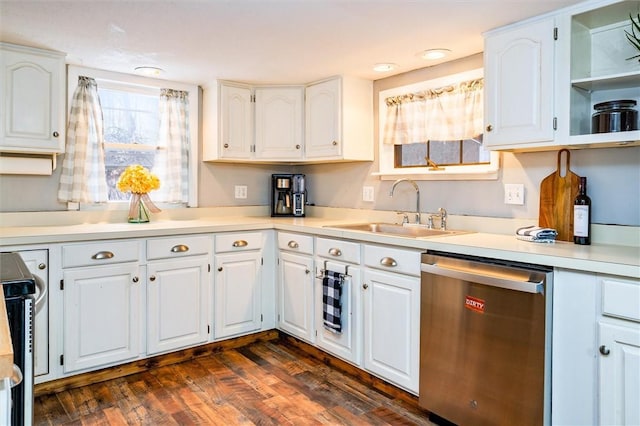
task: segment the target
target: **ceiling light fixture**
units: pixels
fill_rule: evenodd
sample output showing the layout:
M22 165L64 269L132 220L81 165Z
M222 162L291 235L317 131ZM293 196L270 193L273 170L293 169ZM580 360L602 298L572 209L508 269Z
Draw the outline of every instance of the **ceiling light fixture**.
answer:
M164 71L163 69L157 67L147 66L140 66L142 67L137 67L134 69L137 74L154 77L161 75Z
M428 60L434 60L443 58L451 53L451 50L442 48L438 48L436 49L430 49L423 51L420 55L423 59Z
M397 68L397 64L391 63L379 63L374 65L373 70L377 72L388 72L393 70Z

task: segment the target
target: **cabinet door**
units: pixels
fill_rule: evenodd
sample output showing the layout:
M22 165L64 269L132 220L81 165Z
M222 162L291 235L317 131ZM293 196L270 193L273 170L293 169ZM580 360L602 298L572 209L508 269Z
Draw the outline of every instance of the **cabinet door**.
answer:
M305 106L305 158L332 157L339 157L341 153L341 102L340 79L334 79L306 87Z
M50 153L60 153L64 151L64 135L65 131L64 118L64 91L65 87L64 56L57 53L25 48L2 45L0 49L1 62L0 91L0 117L0 149L4 151Z
M640 372L640 328L637 323L630 322L626 326L599 322L600 351L600 361L599 383L600 389L600 425L640 425Z
M316 342L319 347L336 356L357 365L361 364L362 321L361 294L361 271L359 267L351 265L345 271L345 264L335 263L328 260L325 264L328 270L338 272L347 272L348 276L344 278L341 302L341 320L342 330L339 334L328 330L324 327L323 312L323 280L321 276L316 279L315 304L316 332ZM317 262L325 262L321 258Z
M313 308L313 286L314 282L313 269L313 261L311 257L289 253L281 252L279 259L278 312L278 327L283 330L299 338L313 343L314 339Z
M303 137L302 127L303 119L303 92L302 88L257 88L255 92L256 112L255 147L257 159L302 159L302 149Z
M222 84L220 88L220 152L221 158L238 158L246 159L252 157L253 135L253 111L251 99L251 89L249 88Z
M364 331L364 368L412 392L417 393L419 384L419 352L420 286L419 278L365 269L363 289Z
M130 360L137 357L140 352L140 329L141 325L140 308L141 284L139 278L139 265L135 263L67 270L63 272L64 327L64 373Z
M148 263L147 310L147 353L151 354L199 344L207 341L209 291L208 256L195 256L176 260L168 260Z
M257 251L251 251L216 255L215 262L216 273L214 298L215 302L214 317L214 330L216 339L255 331L261 329L261 253Z
M554 138L554 92L553 88L554 74L554 21L552 17L487 36L485 43L485 127L484 142L486 147L520 146L525 144L550 145Z

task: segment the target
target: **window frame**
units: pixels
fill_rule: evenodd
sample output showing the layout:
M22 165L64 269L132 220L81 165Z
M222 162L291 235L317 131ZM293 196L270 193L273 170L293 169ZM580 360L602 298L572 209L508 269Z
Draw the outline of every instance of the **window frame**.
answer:
M436 88L478 78L482 78L484 73L482 67L472 70L454 74L447 76L380 91L378 101L378 142L379 154L378 161L379 171L373 175L379 176L381 180L393 180L401 178L410 178L414 180L498 180L501 158L499 151L490 151L490 163L486 164L470 165L443 166L444 170L433 171L427 166L405 167L399 168L395 166L395 145L384 144L384 131L386 122L387 110L385 99L391 96L398 96L403 94Z
M190 141L188 164L189 186L189 197L186 207L198 207L198 161L200 88L196 85L177 82L129 74L69 65L67 72L67 118L79 76L85 76L94 78L100 88L100 82L107 83L111 87L118 87L128 89L158 89L158 95L161 88L170 88L189 92L189 119ZM129 201L111 201L104 203L68 203L68 210L125 210L129 208ZM155 203L162 209L183 208L185 204L161 203Z

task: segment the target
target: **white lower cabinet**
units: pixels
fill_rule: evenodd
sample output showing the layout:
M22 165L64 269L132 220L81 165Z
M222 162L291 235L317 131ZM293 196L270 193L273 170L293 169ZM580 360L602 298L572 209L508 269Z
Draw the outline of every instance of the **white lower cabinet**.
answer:
M361 249L359 243L317 237L316 242L316 274L315 297L316 345L326 351L342 359L359 366L362 361L362 314L361 291L362 277L360 263L360 253ZM340 314L340 323L342 329L338 332L324 326L324 275L327 271L331 273L339 273L342 283Z
M640 280L629 278L558 269L554 272L553 301L552 383L552 424L636 425L640 424L640 328Z
M149 262L147 266L148 279L147 290L147 354L153 354L169 351L206 342L208 338L209 293L208 288L209 278L209 260L207 256L191 256L184 258Z
M130 360L138 357L140 352L141 314L141 303L142 288L139 263L132 263L70 269L63 272L64 321L63 328L63 355L61 361L65 373Z
M362 286L364 317L364 368L385 379L416 394L418 393L419 377L420 277L419 279L420 252L385 247L364 245L365 260L364 281Z
M216 235L215 275L214 308L214 334L216 339L240 335L260 330L262 326L262 262L263 234L259 232L251 233Z
M313 237L308 235L302 235L279 232L278 237L279 252L278 257L278 322L278 328L294 336L311 343L315 343L314 310L314 304L313 243Z

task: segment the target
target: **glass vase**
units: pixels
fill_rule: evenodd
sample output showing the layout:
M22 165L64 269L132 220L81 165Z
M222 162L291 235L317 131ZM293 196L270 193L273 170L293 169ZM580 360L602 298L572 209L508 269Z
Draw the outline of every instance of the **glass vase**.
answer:
M128 220L129 223L146 223L150 222L150 217L149 212L143 201L138 197L132 197L131 201L132 205L130 209L130 212ZM132 204L137 204L137 207ZM131 213L135 213L132 215Z

